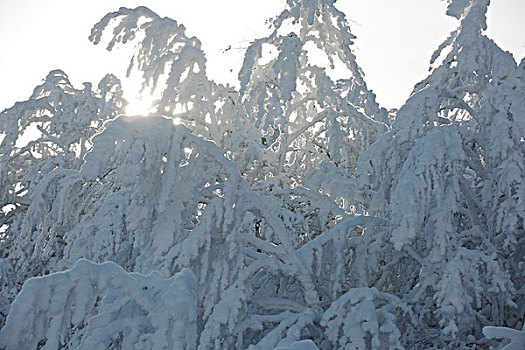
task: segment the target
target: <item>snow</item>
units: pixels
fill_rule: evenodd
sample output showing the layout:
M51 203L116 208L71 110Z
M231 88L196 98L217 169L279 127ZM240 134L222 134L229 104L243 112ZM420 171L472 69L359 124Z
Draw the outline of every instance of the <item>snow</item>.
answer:
M525 327L520 331L519 331L505 327L498 327L488 326L483 328L483 333L487 338L492 339L507 339L511 341L500 349L504 350L517 350L525 348Z
M144 78L144 87L159 96L148 116L126 116L120 80L109 74L95 88L87 82L81 91L72 87L65 72L54 70L28 99L0 113L0 187L0 228L0 349L62 348L301 349L523 348L525 178L525 70L483 33L488 0L452 0L446 13L458 19L458 26L430 59L435 66L398 111L387 111L377 103L352 52L353 36L334 0L288 0L284 11L271 22L272 33L249 45L239 77L240 91L215 83L206 76L206 61L199 39L187 36L183 25L142 7L109 13L92 29L91 42L109 41L108 51L120 45L136 45L137 53L130 61L129 71ZM20 139L36 124L41 133L23 147ZM344 79L335 81L329 70L343 66ZM327 59L312 59L312 48Z
M196 345L195 278L191 271L183 270L169 279L165 280L154 274L147 276L127 272L112 262L94 264L86 260L79 260L71 270L46 276L29 279L13 303L6 325L0 333L0 347L7 349L35 348L54 349L61 347L100 349L112 346L121 346L125 348L191 348Z

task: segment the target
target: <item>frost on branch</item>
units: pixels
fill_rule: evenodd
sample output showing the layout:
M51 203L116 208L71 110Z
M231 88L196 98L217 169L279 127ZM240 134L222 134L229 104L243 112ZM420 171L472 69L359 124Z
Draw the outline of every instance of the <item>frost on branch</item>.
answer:
M318 313L349 287L345 274L346 255L356 248L357 243L381 231L381 220L371 218L342 223L328 236L321 235L297 251L298 243L284 220L278 201L252 191L240 175L234 163L224 158L218 147L193 135L184 126L175 126L172 119L156 116L146 117L121 117L106 123L104 131L93 139L94 146L80 171L58 169L47 175L36 191L35 201L17 227L19 238L8 257L15 266L20 282L29 277L70 268L80 258L87 258L95 262L112 261L131 271L149 273L154 271L164 278L169 278L185 267L190 267L195 273L199 345L204 349L226 344L232 347L242 347L260 343L275 346L302 340L301 332L317 325ZM366 238L356 237L346 245L346 238L355 228L357 233L364 227L368 228ZM355 259L366 263L371 272L375 259ZM45 194L52 192L55 201L44 202ZM270 337L264 330L270 325L277 326ZM334 268L331 275L325 273L325 266Z
M334 1L295 1L289 0L286 8L272 23L274 30L270 36L255 40L247 50L242 68L239 74L241 99L246 116L253 119L260 136L260 145L263 149L263 165L266 169L264 177L256 180L266 180L267 186L281 188L285 183L292 184L300 183L304 172L317 167L323 160L352 171L359 154L383 132L387 129L387 112L377 106L374 95L367 89L350 47L354 38L345 22L344 15L333 6ZM336 83L330 76L340 75L347 78ZM331 68L323 68L325 63Z
M330 307L322 316L321 324L326 326L326 334L334 348L355 349L403 349L400 339L401 335L396 318L394 309L403 303L395 297L381 293L374 288L356 288L350 290L332 303Z
M8 257L15 266L20 283L29 277L70 268L80 257L99 262L110 260L131 271L146 273L156 271L166 279L188 266L195 272L199 323L204 329L200 341L203 347L218 342L238 344L243 342L243 331L237 331L234 326L247 317L248 303L255 303L259 298L252 299L252 284L265 279L263 271L295 281L295 289L307 303L316 305L317 293L308 273L295 252L292 237L278 217L279 208L273 208L270 200L260 197L242 180L235 164L223 157L222 152L216 145L193 135L184 126L175 126L173 119L157 116L145 117L121 117L106 123L104 131L93 139L94 148L86 157L81 171L58 169L48 175L37 190L39 201L35 201L17 227L19 234ZM265 314L275 308L270 304L264 303L257 308ZM288 310L289 302L284 297L278 309ZM52 190L55 200L48 203L42 201Z
M20 271L21 279L70 267L80 256L98 262L110 260L130 270L146 273L157 270L167 278L199 257L199 267L193 266L199 280L209 287L199 289L202 295L212 299L212 304L216 301L219 283L226 283L229 274L233 278L242 264L242 257L233 253L224 256L224 266L217 261L222 246L226 244L226 251L239 251L235 233L244 222L235 209L239 178L235 165L223 157L221 151L214 145L194 136L183 126L176 128L172 119L160 117L139 118L121 117L105 125L105 130L93 139L94 149L85 158L85 162L80 172L58 169L49 174L36 190L34 205L29 207L28 213L17 225L18 238L8 255ZM46 203L46 196L53 191L55 200ZM206 252L210 250L218 250L209 257ZM214 238L214 232L222 232Z
M16 196L15 191L24 192L14 188L19 183L26 191L30 186L27 182L33 181L42 176L40 167L45 167L48 160L57 163L65 162L68 167L79 168L83 157L91 147L90 137L101 129L103 121L117 115L125 103L122 97L120 82L115 76L108 75L99 83L98 91L92 91L91 83L85 83L84 89L78 90L72 86L66 74L58 69L50 72L43 83L35 88L29 100L17 103L12 107L0 113L0 132L4 137L0 145L1 164L10 164L10 167L2 167L2 190L9 188L10 193L2 193L2 207L8 204L15 204L16 200L6 198ZM26 179L21 181L28 172Z
M439 49L432 61L446 48L450 50L441 63L428 77L416 86L413 94L399 111L392 129L361 154L356 171L357 185L362 192L364 205L371 213L389 219L393 224L390 240L406 256L401 260L410 261L407 280L413 280L407 292L414 310L426 325L437 324L441 327L439 341L451 346L465 347L474 340L466 334L474 334L475 339L483 338L479 328L473 325L503 324L515 325L524 312L518 301L523 294L520 247L507 250L507 244L525 240L519 200L523 177L523 138L512 132L521 133L523 120L523 98L517 97L523 87L523 74L509 53L504 52L481 32L485 27L486 1L470 1L461 11L461 25ZM514 209L505 210L510 203L514 203ZM513 119L513 132L508 126ZM503 233L502 223L508 230Z
M18 230L13 227L22 217L34 199L36 189L45 176L60 167L67 169L79 169L84 155L92 148L91 137L102 128L104 120L114 117L121 111L125 101L122 97L120 82L115 76L107 74L99 83L98 89L94 91L90 83L84 83L84 89L77 89L72 86L64 71L56 70L50 72L42 84L37 86L30 98L26 101L17 103L12 107L0 113L0 135L4 135L0 145L0 220L0 255L3 259L13 248L20 237ZM11 289L7 288L2 290L10 294Z
M521 331L505 327L496 327L488 326L483 328L483 333L487 338L492 339L504 339L503 344L506 344L500 349L505 350L519 350L525 348L525 324Z
M109 45L139 43L130 68L144 75L146 86L163 94L155 106L160 114L143 117L117 116L124 102L117 79L108 75L96 91L74 89L63 72L53 71L31 99L0 114L2 163L5 223L0 234L0 327L9 316L0 336L0 347L130 347L220 348L267 349L372 349L429 348L460 349L522 346L524 284L525 154L525 59L520 65L483 34L488 0L452 1L447 12L461 22L432 58L433 70L396 114L394 122L368 89L351 50L353 38L333 0L288 0L286 9L272 22L273 34L252 42L246 53L238 92L208 80L199 40L185 36L185 28L142 7L109 13L93 30L92 39L96 44L109 31ZM42 128L38 141L25 149L16 144L32 123ZM31 323L33 338L25 336L20 319ZM76 117L83 128L76 128L70 117Z
M196 347L196 311L195 278L190 270L183 270L168 279L161 278L157 273L146 276L134 273L128 273L113 263L109 262L99 265L81 259L71 270L43 277L28 280L12 305L6 324L0 333L0 346L4 349L34 349L83 348L87 349L118 348L134 349L143 348L168 349L173 348L188 349Z
M128 70L128 76L134 67L142 73L144 77L143 87L150 86L154 90L157 86L159 79L166 69L170 69L169 78L174 81L176 85L181 84L186 80L190 82L196 79L201 81L205 75L205 59L200 42L196 37L186 37L184 26L169 18L162 18L152 11L145 7L139 7L135 9L121 8L117 11L109 13L94 26L89 39L96 45L100 42L104 33L108 27L114 26L113 35L107 46L107 50L112 50L117 43L125 44L142 36L142 40L138 46L138 51L131 60ZM184 72L186 77L182 77Z
M195 37L187 37L184 26L169 18L162 18L144 6L131 9L122 7L118 11L109 13L93 27L90 38L94 44L99 44L106 32L111 32L112 36L106 48L111 51L117 44L137 43L137 51L130 61L127 74L137 71L143 78L142 91L161 96L155 103L156 113L177 118L192 129L194 133L216 143L222 147L229 147L237 153L238 141L228 139L236 124L232 118L235 113L234 106L239 96L234 89L210 81L206 74L206 59L199 40Z

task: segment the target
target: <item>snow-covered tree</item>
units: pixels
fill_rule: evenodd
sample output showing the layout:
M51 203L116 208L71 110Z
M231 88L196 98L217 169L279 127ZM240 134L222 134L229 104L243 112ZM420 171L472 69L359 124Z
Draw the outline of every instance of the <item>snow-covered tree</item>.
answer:
M73 168L79 168L83 157L91 147L90 138L102 128L103 121L117 115L125 102L122 98L122 93L119 80L114 75L107 75L100 83L97 91L93 92L90 83L85 83L84 90L77 90L71 84L66 74L58 69L50 72L42 85L37 86L28 101L17 103L12 107L3 111L0 121L1 132L4 136L0 148L2 166L2 207L9 204L16 205L22 193L28 190L29 184L45 174L46 162L51 159L58 164L64 163ZM36 164L36 169L29 170Z
M154 103L153 109L159 114L174 117L179 121L192 128L194 133L215 142L222 148L226 147L229 135L234 127L233 122L234 107L238 98L235 89L210 81L206 74L206 59L199 39L187 36L183 25L170 18L162 18L146 7L139 7L134 9L122 8L115 12L109 13L93 27L90 38L94 44L100 43L106 32L111 32L112 36L107 45L107 50L111 51L118 44L136 43L136 52L130 61L127 72L128 76L134 73L143 75L142 93L160 97Z
M21 238L18 231L11 226L24 215L34 199L36 189L46 175L58 168L79 169L84 156L92 148L91 137L102 128L105 120L115 117L122 109L126 102L123 98L120 82L115 76L108 74L100 82L97 90L93 91L90 83L85 83L82 90L74 89L64 71L56 70L50 72L43 83L35 88L29 100L17 103L12 107L3 111L0 115L0 133L4 135L0 147L0 206L3 210L0 214L0 259L5 258L11 251L13 246ZM5 293L14 293L13 285L14 279L5 272L2 287ZM4 260L2 270L12 272L9 262Z
M213 82L206 76L206 60L199 39L187 36L183 26L144 7L109 12L93 29L90 39L96 44L107 39L109 51L118 44L135 43L137 49L127 73L143 75L143 91L159 97L150 116L120 116L125 103L118 78L108 74L95 92L88 83L82 91L74 88L62 71L53 71L27 102L19 103L0 114L2 215L0 243L0 349L119 348L250 349L329 349L520 348L523 344L525 284L525 140L525 60L518 64L483 33L489 0L450 0L447 13L461 22L433 56L431 74L414 88L412 95L396 113L380 108L366 83L351 48L354 38L334 0L288 0L284 11L271 22L272 34L249 45L239 76L240 90Z
M303 267L294 248L293 237L281 221L271 199L260 198L241 177L235 163L225 158L216 145L193 135L184 126L176 126L173 119L159 116L144 117L120 117L106 124L104 131L93 139L93 150L87 155L80 171L59 168L48 175L35 189L35 197L26 214L14 228L20 234L12 245L7 259L17 273L16 279L21 282L30 277L69 269L81 257L96 262L113 261L128 270L148 274L154 272L167 279L186 266L195 272L198 315L198 330L202 331L200 344L204 348L220 342L234 346L242 344L245 328L233 333L233 325L247 317L247 303L262 302L251 292L253 283L263 278L262 269L297 280L299 291L306 297L305 306L317 301L315 288L308 273ZM288 309L295 302L269 298L281 304L278 308ZM264 303L261 308L275 310L273 305ZM48 193L54 193L54 201L47 201Z
M367 89L361 70L351 49L354 37L346 23L345 15L334 7L334 0L321 0L311 1L289 0L285 10L272 21L273 32L267 37L256 40L248 47L239 76L241 87L240 91L243 111L259 131L260 145L263 149L262 163L254 177L268 186L280 188L300 184L304 173L318 166L323 160L352 171L359 153L376 140L377 136L387 130L388 112L377 105L374 94Z
M449 346L467 347L482 338L481 326L493 323L515 326L523 312L518 300L523 299L521 249L515 246L506 252L505 242L523 242L524 234L519 205L519 189L523 181L523 146L522 131L523 116L522 73L510 54L503 51L482 33L488 1L451 1L447 14L461 19L461 25L440 47L431 60L435 61L444 48L450 49L443 61L427 78L417 85L411 97L399 111L392 129L362 154L357 169L357 180L365 205L371 214L387 218L393 223L390 241L409 263L405 270L411 277L404 279L410 283L399 290L405 290L405 299L428 327L438 327L442 330L434 336L427 332L428 344L440 342ZM499 206L507 199L514 203L514 209L506 210ZM514 121L515 135L509 131L510 120ZM507 223L506 231L501 229L501 222ZM502 212L511 217L504 220Z
M196 326L196 317L195 278L190 270L182 270L169 279L164 279L157 274L151 274L146 276L135 273L128 273L114 263L108 262L98 265L85 260L79 260L72 269L64 272L28 280L12 306L7 324L0 333L0 346L4 349L57 349L61 348L124 349L154 348L158 349L177 348L184 349L195 348L197 339Z

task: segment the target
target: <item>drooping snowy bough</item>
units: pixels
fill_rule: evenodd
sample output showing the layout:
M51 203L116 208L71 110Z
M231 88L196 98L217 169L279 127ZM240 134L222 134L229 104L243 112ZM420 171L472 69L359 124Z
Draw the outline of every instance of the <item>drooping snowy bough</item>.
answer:
M522 347L525 288L525 140L525 60L518 64L483 33L488 0L449 0L448 14L462 21L432 57L432 70L397 113L380 108L366 83L351 48L354 38L334 0L288 0L285 10L272 21L273 33L250 44L239 75L240 90L214 83L206 75L206 61L199 39L187 36L182 25L142 7L109 13L94 27L90 40L99 44L110 33L108 48L132 42L138 46L128 71L144 75L144 87L159 95L154 116L119 116L125 103L118 79L108 75L95 91L74 89L63 72L54 70L29 100L0 113L0 143L2 216L0 241L0 349L127 348L236 349L393 349ZM31 126L40 131L39 138L24 145L20 139Z

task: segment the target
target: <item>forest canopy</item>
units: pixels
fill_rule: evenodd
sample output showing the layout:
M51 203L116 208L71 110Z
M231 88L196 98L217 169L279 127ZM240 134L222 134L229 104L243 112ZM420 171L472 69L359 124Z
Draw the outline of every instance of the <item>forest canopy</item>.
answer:
M368 87L353 50L355 37L335 0L288 0L285 9L269 21L273 32L250 43L245 53L237 88L213 81L207 76L205 55L198 38L189 36L181 22L161 17L146 7L122 8L108 14L93 26L89 40L110 50L120 46L135 46L135 54L129 58L128 74L140 74L144 93L156 96L149 114L129 114L120 78L108 73L97 85L85 83L83 89L74 88L64 70L52 70L28 99L0 112L0 349L497 349L525 349L525 59L519 63L484 34L489 0L449 0L447 15L457 18L457 27L433 53L429 75L417 84L402 108L387 111Z

